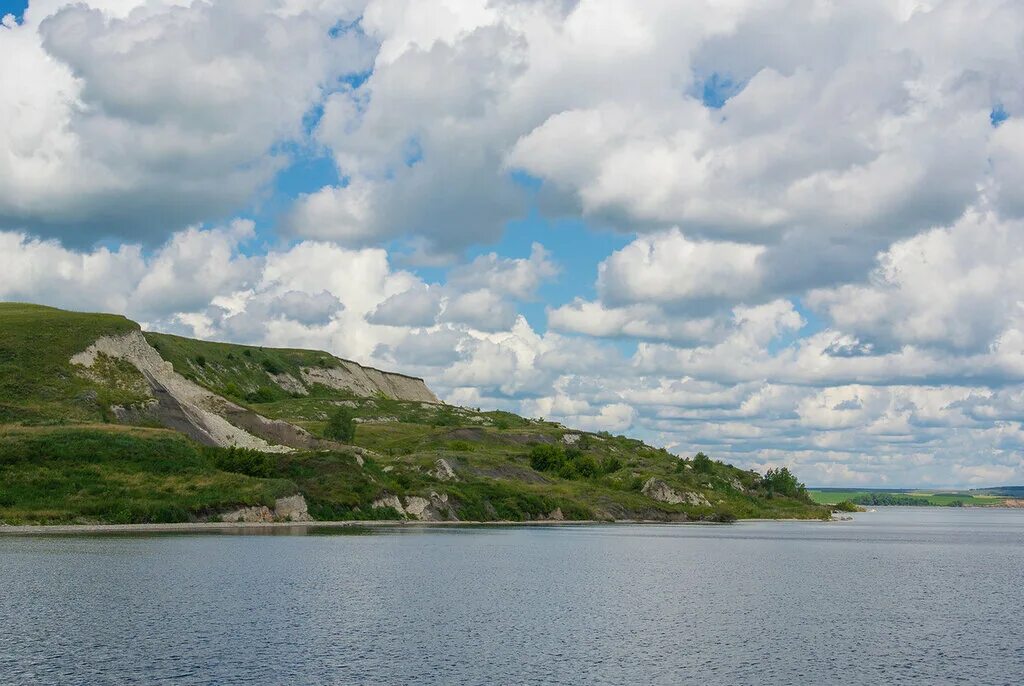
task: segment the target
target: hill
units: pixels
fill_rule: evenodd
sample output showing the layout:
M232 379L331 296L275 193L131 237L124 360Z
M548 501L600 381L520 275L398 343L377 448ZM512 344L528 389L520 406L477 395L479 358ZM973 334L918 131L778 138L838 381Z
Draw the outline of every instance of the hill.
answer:
M714 520L757 517L826 518L830 509L811 502L802 486L785 470L763 477L699 455L685 460L627 437L590 433L501 411L487 412L441 404L421 379L375 369L319 351L268 348L201 341L144 331L122 316L70 312L34 305L0 302L0 521L7 523L165 522L169 521L301 519L437 519L470 521L560 519Z
M1006 494L991 492L999 489L950 490L930 491L915 489L857 489L835 488L813 488L808 490L808 494L814 502L831 505L846 501L863 506L901 506L978 507L1005 506L1007 501Z

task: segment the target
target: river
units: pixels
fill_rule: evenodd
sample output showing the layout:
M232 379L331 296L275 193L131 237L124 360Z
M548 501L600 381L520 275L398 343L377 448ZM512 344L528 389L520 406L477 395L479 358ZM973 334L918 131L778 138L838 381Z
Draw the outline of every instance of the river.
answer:
M743 522L732 525L621 525L362 529L264 535L210 534L0 537L0 683L127 684L266 684L1020 684L1024 677L1021 612L1024 607L1024 510L883 507L847 522Z

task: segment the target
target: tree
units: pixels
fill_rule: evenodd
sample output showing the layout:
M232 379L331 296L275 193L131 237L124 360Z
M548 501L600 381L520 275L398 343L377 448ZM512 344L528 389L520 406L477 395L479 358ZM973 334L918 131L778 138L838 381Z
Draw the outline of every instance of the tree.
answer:
M794 474L792 474L785 466L777 469L769 469L762 479L761 484L764 489L770 493L793 497L804 497L806 490L804 484L800 483Z
M705 473L712 471L712 466L713 462L711 458L702 452L698 452L692 459L692 464L693 468L696 472Z
M356 423L353 414L349 408L341 407L336 410L329 418L324 431L324 437L346 443L352 443L355 437Z
M534 446L531 451L530 458L531 467L538 471L558 471L563 465L565 461L565 452L563 447L559 445L538 444Z

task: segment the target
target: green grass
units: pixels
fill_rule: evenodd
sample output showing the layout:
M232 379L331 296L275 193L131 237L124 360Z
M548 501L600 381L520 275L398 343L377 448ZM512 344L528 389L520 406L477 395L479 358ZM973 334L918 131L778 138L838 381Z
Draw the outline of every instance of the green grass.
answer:
M203 342L165 334L145 333L147 340L176 371L216 393L268 417L287 421L322 437L329 417L343 405L358 421L353 444L367 451L360 466L352 448L328 442L324 450L268 455L204 448L167 429L117 426L114 408L148 402L151 396L143 376L127 362L101 357L89 370L72 366L69 359L99 338L139 330L136 324L119 316L64 312L50 308L0 303L0 519L10 522L181 521L210 516L242 505L271 504L276 496L303 493L315 518L323 519L367 519L398 514L370 506L381 495L430 497L433 492L448 495L452 514L462 519L530 520L560 509L566 518L693 519L725 520L750 517L827 518L829 510L799 497L780 497L771 493L759 476L709 459L694 464L628 437L570 431L554 423L523 418L510 413L370 397L313 385L308 396L294 396L274 381L272 375L287 374L300 379L302 367L333 367L343 362L324 352ZM677 490L698 493L710 502L707 506L659 503L641 494L641 485L653 476ZM538 445L567 445L566 433L580 436L566 451L573 468L539 471L531 466L530 453ZM439 457L454 465L458 481L440 481L434 474ZM156 421L156 414L134 413L135 421Z
M282 479L259 479L218 469L208 451L172 431L128 427L32 427L0 431L0 519L6 523L153 522L187 521L201 515L225 511L241 505L273 505L274 498L299 492L296 484Z
M947 491L937 492L908 490L904 491L887 489L883 490L879 489L842 490L838 489L810 489L808 493L814 502L824 504L835 504L845 500L860 504L870 504L865 502L873 493L879 496L890 495L907 499L917 504L931 506L952 506L957 504L974 507L995 506L1001 505L1004 499L1000 496L990 495L973 495L967 491L961 491L951 492Z
M47 307L15 303L0 303L0 423L21 423L34 424L99 421L104 419L112 405L138 401L141 376L137 371L111 360L101 361L100 366L107 376L105 382L88 378L70 364L70 358L102 336L125 334L138 329L138 325L121 316L69 312Z
M287 374L301 380L301 367L333 367L340 364L337 359L325 352L304 350L267 348L196 340L167 334L145 332L146 339L177 372L216 393L240 403L265 402L290 398L291 394L276 383L270 374ZM328 390L315 385L312 392Z

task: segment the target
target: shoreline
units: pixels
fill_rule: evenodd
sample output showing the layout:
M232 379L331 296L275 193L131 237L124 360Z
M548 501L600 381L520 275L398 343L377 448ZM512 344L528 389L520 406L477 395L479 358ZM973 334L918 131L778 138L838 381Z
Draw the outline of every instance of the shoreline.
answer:
M828 523L840 520L791 519L747 519L729 523L696 521L676 522L653 520L620 520L612 521L590 520L478 521L365 520L290 522L233 523L229 522L197 522L122 524L0 525L0 536L75 535L101 534L202 533L258 533L265 532L296 533L319 529L355 529L378 528L394 529L403 528L458 527L476 528L491 527L538 527L616 525L689 525L722 526L754 522L805 522Z

